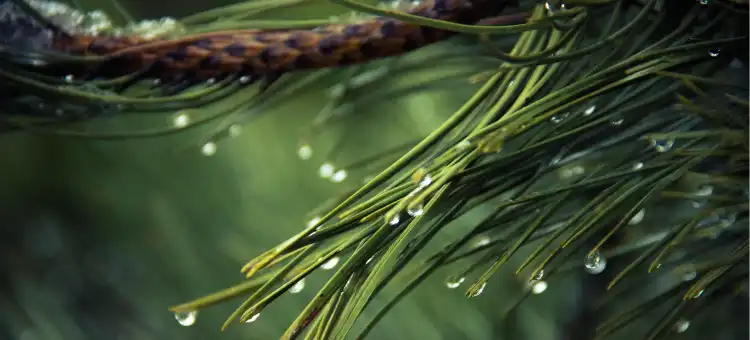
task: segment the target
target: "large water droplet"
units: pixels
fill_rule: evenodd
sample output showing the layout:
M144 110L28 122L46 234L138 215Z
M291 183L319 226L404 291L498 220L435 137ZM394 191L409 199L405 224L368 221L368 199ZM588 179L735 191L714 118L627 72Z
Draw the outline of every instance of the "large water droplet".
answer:
M689 327L690 326L690 322L688 320L684 319L680 319L675 323L674 328L674 330L678 333L682 333L686 331Z
M702 5L707 5L709 4L709 0L699 0L699 3Z
M463 140L454 146L455 149L460 151L462 150L466 150L471 147L471 142L467 140Z
M190 120L188 115L187 115L183 113L176 115L173 119L173 125L178 128L182 128L188 125Z
M316 216L314 217L308 221L307 226L309 228L313 227L314 226L319 222L320 222L321 218L322 217Z
M179 324L186 327L190 326L194 324L197 318L197 311L190 311L188 312L176 312L174 315Z
M482 283L479 288L472 292L471 293L470 297L476 297L482 294L486 286L486 282L484 283Z
M710 196L713 192L714 187L712 185L704 184L706 185L701 185L694 193L694 195L699 196Z
M584 116L588 116L594 113L596 109L596 106L594 105L592 105L585 110L583 114Z
M213 142L206 142L201 149L201 153L206 156L211 156L215 154L217 150L217 145Z
M259 318L260 314L261 313L256 313L253 315L244 322L247 323L252 323L256 321Z
M323 264L322 263L321 268L325 270L329 270L335 268L339 261L339 257L334 257L332 258Z
M682 280L686 282L694 280L697 276L697 271L691 266L687 266L684 270L682 274Z
M482 247L487 245L491 243L491 238L488 236L485 235L478 237L477 240L474 245L476 247Z
M325 163L320 166L319 171L319 176L323 178L329 178L334 174L335 170L334 166L329 163Z
M668 151L673 147L675 142L674 139L651 139L650 142L652 147L658 152L664 152Z
M69 74L64 77L65 82L72 83L74 80L74 76L70 74Z
M416 202L411 202L407 207L407 213L411 216L415 217L420 216L425 213L424 212L424 206L422 202L414 201Z
M716 48L714 49L710 49L708 52L711 57L718 57L720 54L720 48Z
M386 220L389 225L394 226L398 225L401 222L400 215L397 213L391 216L387 214L386 215Z
M640 209L630 220L628 223L630 225L635 225L641 222L645 216L645 209Z
M593 253L588 255L587 255L584 261L585 271L593 275L599 274L605 270L606 266L606 259L600 254L601 253L597 251Z
M312 155L312 148L308 145L304 145L300 146L297 153L299 158L303 160L305 160L309 159Z
M306 279L302 278L291 287L290 286L289 292L292 294L296 294L301 292L305 287L305 280Z
M644 164L642 162L638 162L634 164L632 168L634 170L638 170L642 168L643 168Z
M342 170L335 171L331 177L331 181L337 183L339 183L345 180L348 174L347 174L346 170Z
M533 294L537 294L537 295L542 293L547 289L548 285L546 281L540 280L532 283L531 290Z
M562 113L564 114L555 115L550 118L550 121L553 123L558 124L563 122L569 115L569 113Z
M451 278L446 281L446 287L450 289L454 289L459 287L465 280L465 278L463 277L460 277L456 278Z

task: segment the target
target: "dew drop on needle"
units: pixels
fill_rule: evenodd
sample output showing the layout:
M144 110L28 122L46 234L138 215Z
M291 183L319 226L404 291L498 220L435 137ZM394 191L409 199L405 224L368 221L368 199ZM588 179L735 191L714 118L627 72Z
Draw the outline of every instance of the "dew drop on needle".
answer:
M197 318L197 311L189 311L187 312L176 312L174 315L179 324L186 327L191 326L194 324Z

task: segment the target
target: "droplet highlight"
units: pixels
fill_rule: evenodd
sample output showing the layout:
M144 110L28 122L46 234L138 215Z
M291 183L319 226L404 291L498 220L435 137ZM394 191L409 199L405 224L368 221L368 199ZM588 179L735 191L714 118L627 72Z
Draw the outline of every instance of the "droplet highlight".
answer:
M252 323L259 319L260 313L256 313L246 320L245 323Z
M587 255L584 261L584 265L585 269L589 274L596 275L602 273L606 268L606 258L601 255L599 251L594 252L594 253Z
M628 223L630 225L634 225L638 224L644 219L645 215L645 209L640 209L630 220Z
M337 170L339 171L335 171L331 177L331 181L337 183L343 182L347 177L348 174L347 174L346 170Z
M539 281L533 282L531 288L532 293L537 295L542 293L547 290L548 285L545 281L541 280Z
M177 127L178 128L182 128L186 127L189 123L190 121L189 116L183 113L176 115L173 119L173 126Z
M470 297L476 297L482 294L486 286L486 282L484 283L482 283L480 287L476 290L472 292L471 293Z
M174 314L175 318L180 325L186 327L191 326L196 322L197 318L197 311L191 311L187 312L177 312Z
M340 260L339 257L334 257L332 258L323 264L321 266L322 269L326 270L330 270L336 267Z
M446 281L446 287L450 289L455 289L459 287L465 280L465 278L463 277L459 277L457 278L450 278L450 279Z
M203 145L201 149L201 153L206 156L211 156L215 154L217 150L217 145L213 142L208 142Z
M411 202L407 207L407 212L410 216L415 217L420 216L424 214L424 206L422 202Z
M673 147L675 143L675 139L651 139L650 142L651 146L658 152L664 152L668 151Z
M307 145L303 145L301 146L300 146L297 152L298 157L303 160L307 160L311 158L312 154L312 150L311 146Z
M291 287L290 286L289 292L292 294L296 294L301 292L305 287L305 280L306 279L302 278Z
M318 172L320 177L324 178L328 178L332 177L335 171L335 169L333 165L329 163L325 163L320 166L320 167Z
M690 325L690 323L688 320L684 319L680 319L675 323L674 328L675 332L680 333L687 331Z

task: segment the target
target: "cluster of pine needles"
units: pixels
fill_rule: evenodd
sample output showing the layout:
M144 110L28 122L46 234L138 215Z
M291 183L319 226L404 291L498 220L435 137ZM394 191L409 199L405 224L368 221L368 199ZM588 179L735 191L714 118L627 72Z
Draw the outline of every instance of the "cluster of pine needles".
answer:
M398 159L356 190L320 209L324 214L307 228L254 259L243 268L248 280L229 288L171 308L174 313L189 313L242 296L247 297L223 325L250 320L301 280L335 257L344 260L289 327L283 338L331 339L364 338L390 309L428 277L445 267L456 273L447 279L448 286L465 290L467 297L478 296L500 268L518 262L511 270L529 284L526 295L506 297L517 302L502 314L509 318L526 297L565 277L585 270L596 277L603 292L587 303L591 327L583 338L607 339L624 330L645 339L660 339L686 330L688 322L710 317L728 303L746 298L748 279L748 101L747 74L747 2L726 0L636 1L597 0L521 2L520 7L532 13L528 24L513 26L467 26L429 20L346 0L331 0L353 10L466 33L451 48L427 57L437 62L472 63L483 67L482 73L449 75L392 91L401 94L469 79L480 87L456 112L425 138L386 154L399 154ZM166 87L146 85L124 94L116 88L129 79L79 83L56 79L60 86L45 85L35 74L16 74L2 67L3 78L39 82L26 85L53 107L77 106L96 111L171 112L187 107L201 118L184 127L130 132L95 132L61 124L70 115L14 115L10 111L25 112L36 101L3 103L3 122L9 127L91 138L140 138L178 132L210 122L222 122L203 142L220 140L233 124L246 123L250 105L255 113L335 71L320 71L305 76L302 81L280 81L257 96L238 91L243 82L232 77L209 84L194 84L171 95ZM259 0L207 12L183 20L188 33L250 26L273 27L271 22L242 20L273 5ZM467 213L483 213L483 219L460 237L431 250L437 235ZM405 57L394 64L380 80L433 64ZM387 286L400 290L365 321L360 317ZM337 97L337 103L393 96L391 92ZM349 80L367 72L367 65L346 70ZM322 23L312 19L295 27L317 26ZM199 116L203 103L211 102L211 111ZM359 85L345 79L344 93ZM341 112L324 117L322 122L342 116Z

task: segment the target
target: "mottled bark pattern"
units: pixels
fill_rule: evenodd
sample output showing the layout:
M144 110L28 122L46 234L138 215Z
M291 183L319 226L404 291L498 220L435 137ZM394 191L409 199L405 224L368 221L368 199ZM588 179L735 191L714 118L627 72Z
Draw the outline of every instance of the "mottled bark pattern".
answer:
M448 37L452 32L409 24L402 21L381 17L355 24L332 24L312 30L278 30L274 31L252 30L213 33L173 40L145 40L133 37L102 37L84 36L60 37L55 43L55 48L71 54L88 56L95 55L112 57L105 70L100 66L96 73L103 71L109 76L126 74L145 69L153 69L156 77L176 79L186 77L203 79L230 74L240 74L260 77L296 70L321 68L358 63L403 53ZM424 17L466 24L473 24L485 17L497 14L503 7L505 0L429 0L411 9L409 13Z

